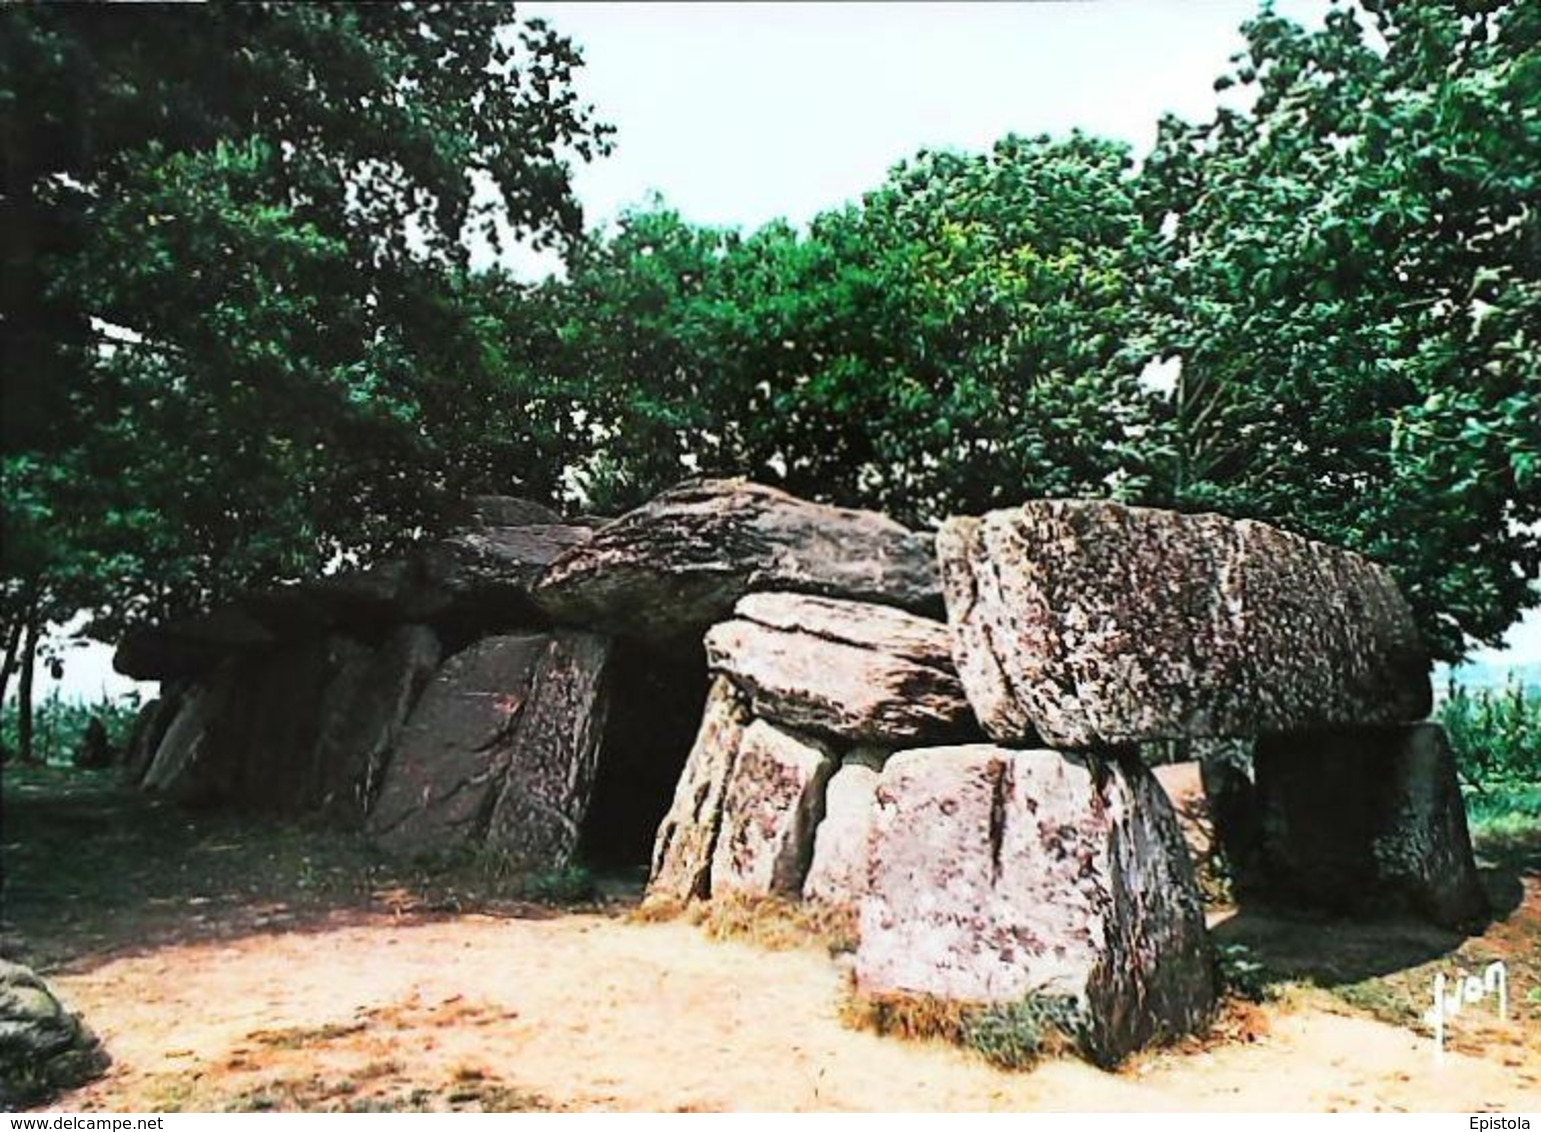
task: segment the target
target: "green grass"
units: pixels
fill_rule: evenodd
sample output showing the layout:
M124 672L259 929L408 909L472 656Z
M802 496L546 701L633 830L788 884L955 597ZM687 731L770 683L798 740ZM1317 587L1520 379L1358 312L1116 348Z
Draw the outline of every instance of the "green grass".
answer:
M1541 832L1541 784L1493 784L1485 788L1467 787L1464 791L1468 819L1473 838L1479 842L1514 839L1532 832Z

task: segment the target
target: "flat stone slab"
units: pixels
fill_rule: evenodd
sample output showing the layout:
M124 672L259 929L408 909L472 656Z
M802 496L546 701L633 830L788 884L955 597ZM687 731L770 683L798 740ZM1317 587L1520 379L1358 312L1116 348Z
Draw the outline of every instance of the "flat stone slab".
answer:
M952 664L947 626L895 609L865 603L780 593L747 596L736 605L734 618L714 626L704 637L708 667L731 676L748 697L757 715L788 727L840 740L895 746L978 738L978 725Z
M803 898L832 907L854 910L867 889L868 844L876 812L876 793L884 761L883 755L860 749L844 758L825 789L824 816L816 830L812 856L802 892Z
M671 806L659 827L655 841L647 893L648 899L680 904L708 897L711 889L711 871L728 782L751 717L747 703L727 677L716 677L709 690L700 727L675 791Z
M724 792L721 822L712 857L709 893L713 899L730 898L798 897L813 853L814 832L824 816L826 783L839 763L829 748L815 739L792 734L757 718L745 729Z
M1165 738L1242 737L1333 725L1407 722L1423 718L1431 707L1429 661L1408 606L1388 571L1364 558L1254 522L1096 502L1052 500L945 522L936 540L958 672L987 734L1002 742L1042 741L1062 750L1110 747Z
M367 824L379 846L404 857L492 848L525 869L555 869L569 863L592 785L596 744L603 727L601 679L609 642L592 634L565 633L488 636L447 660L434 675L410 715Z

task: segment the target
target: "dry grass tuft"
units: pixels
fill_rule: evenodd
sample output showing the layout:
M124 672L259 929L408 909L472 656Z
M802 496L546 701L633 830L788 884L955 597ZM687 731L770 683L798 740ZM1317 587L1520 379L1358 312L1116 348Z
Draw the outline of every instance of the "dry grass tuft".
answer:
M735 898L719 899L693 906L689 913L693 921L703 927L708 937L717 940L738 940L772 951L814 948L836 954L853 951L856 945L856 924L853 912L813 902L801 902L775 897L753 899Z

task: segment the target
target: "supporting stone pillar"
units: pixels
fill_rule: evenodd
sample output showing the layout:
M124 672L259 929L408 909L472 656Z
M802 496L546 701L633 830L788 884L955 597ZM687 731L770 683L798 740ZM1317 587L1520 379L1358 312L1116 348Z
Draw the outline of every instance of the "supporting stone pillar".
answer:
M1256 784L1259 818L1259 877L1270 895L1342 913L1412 913L1444 926L1462 926L1481 919L1490 911L1476 868L1454 763L1443 727L1424 722L1410 726L1321 730L1263 738L1256 748Z

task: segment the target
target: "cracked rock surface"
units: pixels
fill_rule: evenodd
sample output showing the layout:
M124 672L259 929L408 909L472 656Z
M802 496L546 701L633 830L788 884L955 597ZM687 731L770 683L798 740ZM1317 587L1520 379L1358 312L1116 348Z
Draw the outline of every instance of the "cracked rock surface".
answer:
M1175 817L1158 783L1136 758L1107 760L1046 750L1012 750L980 744L898 752L888 761L878 784L868 860L868 890L861 900L855 972L858 992L875 997L933 997L961 1003L1009 1005L1035 998L1073 1002L1085 1028L1078 1038L1093 1059L1110 1064L1157 1036L1189 1033L1208 1021L1215 994L1202 902Z
M1407 722L1423 718L1431 707L1429 662L1406 602L1387 570L1353 553L1300 538L1259 522L1086 501L1048 500L973 518L950 518L938 533L937 546L958 671L986 733L1001 742L1029 742L1035 734L1056 749L1092 749L1167 738L1240 737L1330 725Z
M748 698L757 715L788 727L839 740L895 746L978 738L978 726L952 664L947 626L895 609L866 603L782 593L765 593L748 596L736 604L734 618L714 626L704 637L709 668L730 675Z
M527 868L557 868L569 863L593 782L597 746L603 727L602 671L609 655L609 640L592 634L562 632L551 634L517 634L485 638L445 661L429 683L407 721L369 820L369 828L382 848L405 856L487 846Z
M737 480L703 480L677 487L597 530L590 541L567 552L550 565L533 594L538 604L556 619L663 643L694 640L711 625L729 616L738 599L752 592L780 590L856 599L922 612L941 612L940 594L931 539L877 513L811 503L770 487Z

